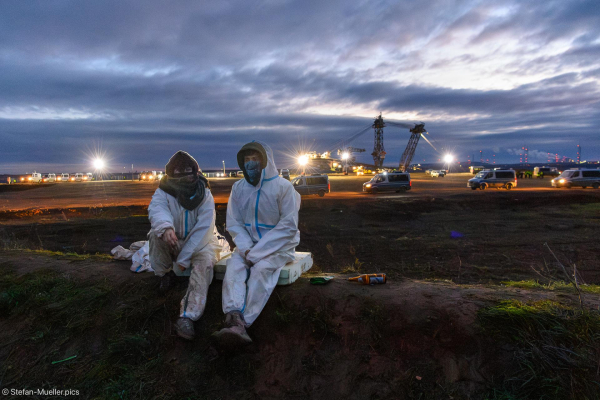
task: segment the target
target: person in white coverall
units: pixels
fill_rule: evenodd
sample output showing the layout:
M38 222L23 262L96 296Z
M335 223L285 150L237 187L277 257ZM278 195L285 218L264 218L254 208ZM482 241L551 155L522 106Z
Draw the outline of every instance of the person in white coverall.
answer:
M194 336L193 322L199 319L204 312L208 288L213 278L213 267L217 260L218 244L214 234L215 224L215 210L214 201L207 182L194 158L184 151L178 151L169 161L166 166L166 172L152 198L148 211L151 227L149 234L149 259L155 274L161 278L159 291L164 292L171 287L175 279L173 268L174 262L181 271L192 268L187 292L181 302L180 317L175 324L175 329L180 337L191 340Z
M243 146L237 156L239 166L245 177L233 185L227 208L226 226L237 248L228 261L223 284L222 295L223 310L226 315L224 328L212 335L223 345L233 345L251 343L251 339L245 330L254 322L266 304L277 283L282 266L295 259L295 249L300 240L298 225L298 214L301 198L289 181L279 176L273 158L272 150L265 143L254 141Z

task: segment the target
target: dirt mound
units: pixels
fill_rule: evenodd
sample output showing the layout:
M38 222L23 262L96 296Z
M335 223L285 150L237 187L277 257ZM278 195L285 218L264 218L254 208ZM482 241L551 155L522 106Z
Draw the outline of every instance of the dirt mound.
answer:
M66 387L79 389L84 398L100 397L107 398L193 397L212 398L379 398L478 398L498 388L498 383L517 369L513 346L483 333L477 321L479 311L504 299L529 301L561 299L564 304L576 304L576 295L510 288L456 285L448 282L394 281L378 286L364 286L348 282L340 274L327 286L311 286L305 277L288 287L277 287L259 319L249 330L255 344L242 351L228 354L217 351L210 341L210 334L219 328L222 319L220 282L211 284L205 316L196 324L197 338L189 343L175 336L169 323L177 317L178 304L185 289L185 281L164 297L156 296L158 281L151 273L132 274L125 262L76 261L10 252L0 254L0 356L4 361L2 371L4 387ZM588 307L598 308L598 296L587 296ZM53 365L52 362L75 356L72 360Z

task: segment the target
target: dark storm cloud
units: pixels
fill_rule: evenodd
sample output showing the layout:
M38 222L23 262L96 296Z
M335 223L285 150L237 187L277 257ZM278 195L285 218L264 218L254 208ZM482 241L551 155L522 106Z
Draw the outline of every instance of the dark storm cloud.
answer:
M477 149L500 149L499 156L515 162L513 150L525 144L541 153L552 152L573 156L575 143L584 141L589 154L600 154L599 134L600 11L598 1L498 1L493 4L474 0L378 1L285 1L237 2L153 1L138 2L116 1L94 2L6 1L0 14L0 160L1 170L20 171L23 166L85 164L90 155L84 150L100 145L111 153L113 166L159 167L177 148L189 149L203 159L204 166L219 166L223 157L232 165L237 147L249 140L262 137L282 152L301 144L320 150L368 125L376 113L416 115L425 122L439 148L455 149L463 158ZM389 160L399 159L409 132L390 127L385 139ZM440 155L422 143L416 156L433 160ZM368 132L355 143L368 149L373 144ZM348 114L360 109L363 117L331 114Z

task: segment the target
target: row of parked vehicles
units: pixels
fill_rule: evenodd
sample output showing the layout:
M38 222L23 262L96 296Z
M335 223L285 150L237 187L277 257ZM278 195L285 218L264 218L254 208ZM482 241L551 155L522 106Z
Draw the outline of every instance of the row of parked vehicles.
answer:
M53 173L45 174L34 172L31 175L20 177L20 182L25 183L41 183L64 182L78 182L89 181L93 180L93 174L89 173L85 174L81 173L70 174L68 173L57 174Z
M566 188L579 187L584 188L591 187L595 189L600 188L600 169L569 169L560 173L553 171L548 171L550 176L557 176L551 180L552 187L559 188L563 187ZM478 172L476 176L468 181L467 186L474 190L484 190L487 188L496 188L509 190L517 186L517 178L515 170L485 170Z
M473 178L468 181L467 186L473 190L483 190L491 188L510 190L516 187L518 182L516 173L513 169L505 170L498 169L494 170L482 170ZM411 174L402 172L384 172L375 175L372 179L367 182L363 183L363 192L369 193L390 192L404 192L412 189ZM563 172L551 181L552 187L558 188L563 187L567 188L576 187L586 188L591 187L595 189L600 188L600 169L571 169ZM327 175L296 176L291 182L301 195L317 194L321 197L330 192L330 183Z

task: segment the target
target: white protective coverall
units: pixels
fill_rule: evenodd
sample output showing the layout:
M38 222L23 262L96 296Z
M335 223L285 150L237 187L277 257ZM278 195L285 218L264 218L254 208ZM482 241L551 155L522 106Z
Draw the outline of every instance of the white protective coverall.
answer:
M219 251L218 240L214 234L215 228L215 211L214 200L210 190L206 187L204 199L198 207L191 211L184 208L178 203L177 199L159 188L155 191L148 209L149 218L151 223L151 229L149 233L150 247L150 262L157 276L163 276L173 268L173 255L176 256L176 263L192 269L186 294L181 302L180 317L187 318L196 321L202 316L205 308L208 288L213 278L213 269ZM178 238L178 250L172 255L168 244L161 238L167 228L173 228Z
M298 228L298 214L301 198L290 182L279 176L274 162L271 148L264 143L256 141L252 143L262 146L267 155L267 166L263 169L259 183L255 187L245 179L241 179L233 185L227 208L226 226L234 241L236 248L227 264L227 269L224 277L222 299L224 312L239 311L243 314L246 326L250 326L256 319L266 304L278 280L282 266L295 259L295 247L300 243L300 234ZM243 254L250 249L245 259Z

